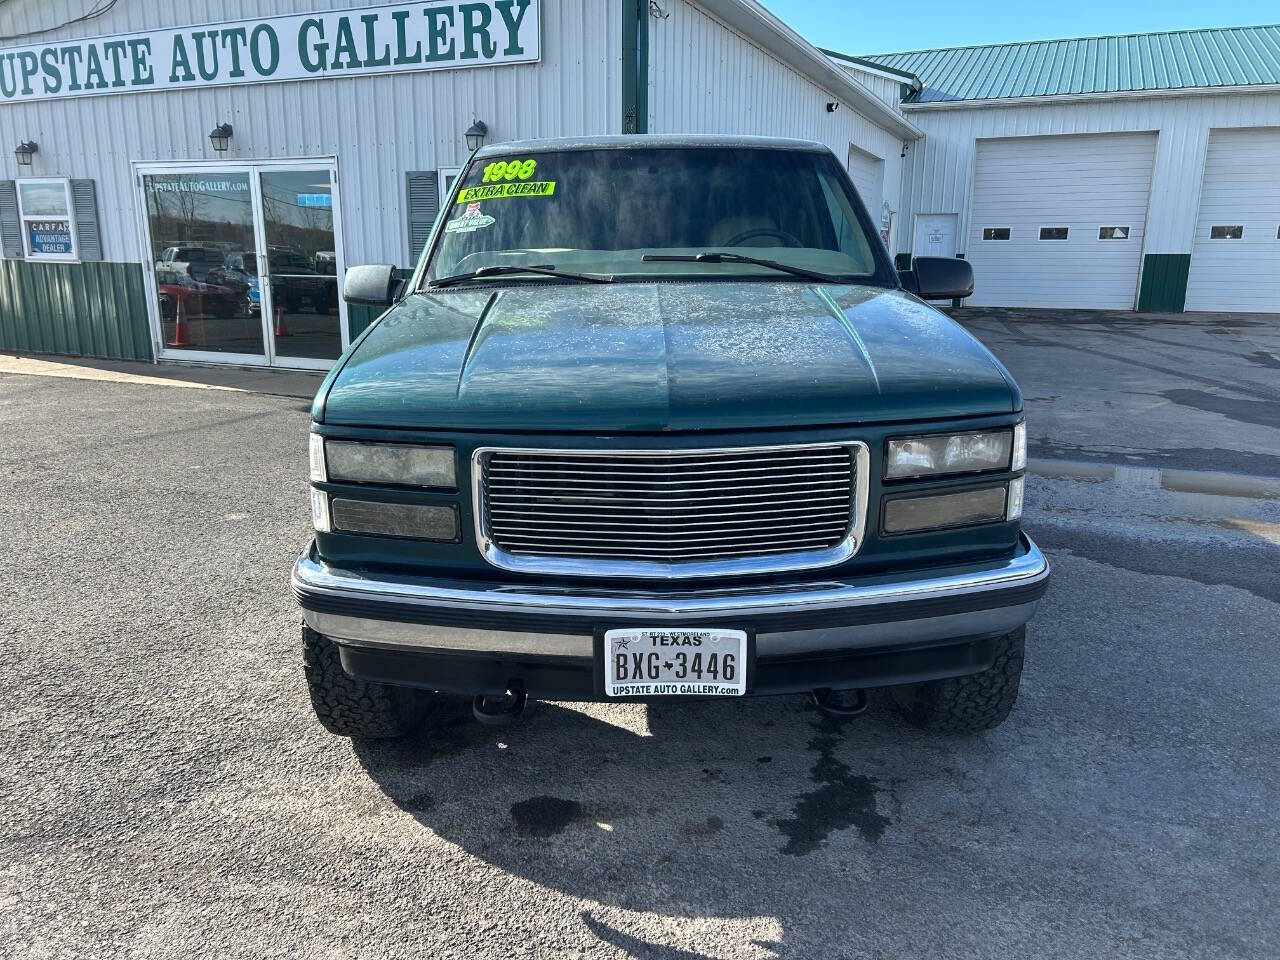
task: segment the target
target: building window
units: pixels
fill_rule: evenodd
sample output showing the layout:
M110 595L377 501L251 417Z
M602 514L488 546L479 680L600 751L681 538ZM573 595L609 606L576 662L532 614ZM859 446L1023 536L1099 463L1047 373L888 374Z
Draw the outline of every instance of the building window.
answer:
M1210 230L1210 239L1215 240L1225 239L1229 240L1242 239L1243 233L1243 225L1213 225Z
M70 181L66 179L25 179L17 181L17 194L22 237L26 257L32 260L72 261L78 260L76 230L71 197Z
M1098 240L1126 240L1129 238L1130 226L1101 226L1099 229Z
M1007 227L989 227L983 229L982 239L985 241L1007 241L1011 239L1011 228Z
M1068 239L1069 228L1065 226L1053 226L1051 227L1041 227L1039 231L1039 239L1042 241L1064 241Z
M461 172L461 168L456 167L452 168L440 168L438 171L440 199L441 206L447 206L448 200L455 182Z

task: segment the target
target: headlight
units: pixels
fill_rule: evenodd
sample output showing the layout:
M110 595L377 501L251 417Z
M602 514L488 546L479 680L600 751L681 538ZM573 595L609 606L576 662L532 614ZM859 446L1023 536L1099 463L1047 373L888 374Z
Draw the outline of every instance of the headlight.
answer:
M457 512L454 507L445 505L416 505L364 501L333 497L329 503L334 531L368 534L393 537L442 541L458 541L459 526Z
M452 447L432 447L407 444L382 444L351 441L327 440L324 444L324 462L323 466L330 481L340 481L456 489L456 455ZM313 453L313 480L315 467Z
M1007 509L1012 506L1013 491L1003 484L954 492L892 498L885 502L882 527L885 534L899 534L1001 521L1006 518ZM1021 499L1021 482L1019 478L1019 499Z
M1011 468L1014 445L1014 430L1006 428L1000 430L894 439L889 441L888 446L885 473L886 479L895 479L1007 469ZM1025 440L1023 446L1025 460Z

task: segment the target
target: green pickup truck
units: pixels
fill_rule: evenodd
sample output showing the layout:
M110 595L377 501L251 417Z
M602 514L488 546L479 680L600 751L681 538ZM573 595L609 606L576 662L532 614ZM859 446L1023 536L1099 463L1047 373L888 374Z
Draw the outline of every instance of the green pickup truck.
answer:
M1026 625L1050 579L1046 558L1020 529L1026 454L1021 393L1003 366L963 328L924 302L972 293L973 271L962 259L916 258L909 271L896 271L848 175L826 145L772 139L644 136L504 143L471 156L412 276L403 282L391 266L355 267L343 279L348 302L389 307L335 365L314 399L310 440L311 507L316 535L293 569L292 587L303 611L304 666L316 715L331 732L358 737L402 736L430 722L433 697L469 696L478 720L508 723L533 699L611 701L808 693L823 712L847 717L864 709L868 688L887 687L909 721L934 730L966 732L994 727L1007 717L1018 693Z

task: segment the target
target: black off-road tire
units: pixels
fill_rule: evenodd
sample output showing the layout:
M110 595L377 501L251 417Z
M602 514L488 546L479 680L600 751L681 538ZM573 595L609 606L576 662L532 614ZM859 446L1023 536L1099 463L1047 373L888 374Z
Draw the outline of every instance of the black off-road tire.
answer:
M357 738L384 739L400 737L411 733L421 725L431 705L432 695L426 691L359 680L348 675L341 665L338 646L332 640L304 625L302 631L304 670L314 711L321 724L333 734Z
M890 688L891 695L911 725L937 732L965 734L992 729L1004 722L1016 702L1024 660L1025 626L998 639L994 663L990 668L975 674Z

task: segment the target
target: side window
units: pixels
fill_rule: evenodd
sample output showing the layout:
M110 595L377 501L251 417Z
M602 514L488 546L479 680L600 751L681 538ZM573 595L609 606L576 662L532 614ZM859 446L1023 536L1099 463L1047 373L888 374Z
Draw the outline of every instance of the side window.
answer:
M31 178L12 181L0 181L0 252L5 258L56 261L97 261L103 259L94 180L78 179Z
M983 229L982 239L985 241L1009 241L1011 238L1011 228L1007 227L987 227Z
M440 205L445 205L452 191L453 186L461 172L460 166L453 168L440 168L438 172L440 195Z
M1039 239L1042 241L1064 241L1068 239L1069 228L1065 226L1051 226L1049 227L1041 227L1039 231Z
M820 181L824 197L835 233L838 249L847 252L855 247L855 236L861 237L861 229L851 208L846 204L840 202L824 179Z
M1215 225L1210 227L1210 239L1215 240L1229 240L1242 239L1243 235L1243 225Z
M31 179L16 181L21 235L24 255L30 260L73 261L77 259L76 239L69 180Z
M1098 236L1098 240L1129 240L1130 226L1100 226Z
M835 189L825 176L820 176L818 180L830 220L830 226L834 230L837 249L856 263L858 271L870 273L875 271L875 262L867 237L855 212L844 192Z

